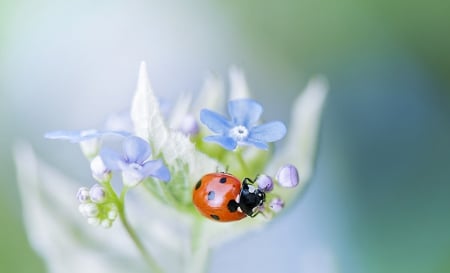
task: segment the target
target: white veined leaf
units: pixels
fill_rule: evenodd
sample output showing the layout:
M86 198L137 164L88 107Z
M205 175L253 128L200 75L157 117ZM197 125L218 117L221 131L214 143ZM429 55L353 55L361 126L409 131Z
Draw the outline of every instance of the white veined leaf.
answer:
M271 175L275 175L278 168L285 164L292 164L296 166L299 172L300 180L300 184L294 189L287 189L283 191L283 199L287 201L292 198L294 198L296 194L300 193L310 178L313 170L317 143L317 139L320 125L322 111L328 90L328 85L325 78L319 76L310 80L305 89L296 99L292 109L290 126L288 126L288 134L281 150L275 154L273 159L270 163L266 173Z
M75 197L79 184L65 177L54 169L39 161L35 156L30 146L24 143L20 143L15 146L14 152L19 188L21 196L24 221L27 233L32 246L45 260L49 272L56 273L77 273L82 272L95 273L146 272L146 268L135 247L130 241L120 223L114 223L112 228L106 229L90 226L78 211L78 203Z
M193 184L200 179L203 174L213 171L219 166L218 162L197 151L194 145L187 136L181 133L167 128L162 115L159 109L159 103L152 89L147 74L146 63L142 63L140 69L137 90L133 100L131 114L135 129L137 135L149 140L153 148L155 156L161 154L169 168L173 178L178 178L169 182L169 187L176 190L175 194L180 198L183 203L187 203L191 202L191 192Z

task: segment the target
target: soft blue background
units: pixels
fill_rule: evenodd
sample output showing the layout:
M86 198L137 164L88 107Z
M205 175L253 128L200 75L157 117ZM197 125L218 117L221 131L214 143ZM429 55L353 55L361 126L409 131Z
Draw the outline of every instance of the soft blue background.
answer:
M328 77L331 89L324 112L316 174L304 196L287 213L264 229L216 250L212 262L213 273L228 272L230 262L253 259L258 263L239 263L243 270L257 269L261 272L421 272L450 272L450 96L450 65L449 4L444 1L356 1L352 0L332 1L241 1L60 1L0 1L0 120L2 136L0 140L0 218L0 272L44 272L44 265L28 246L23 229L11 153L12 143L18 139L26 139L32 143L41 157L78 179L88 178L82 157L74 147L41 139L45 131L62 128L69 129L96 127L109 112L126 108L134 90L139 61L146 59L154 88L166 97L176 96L177 92L198 90L206 73L212 71L225 77L229 67L234 64L244 69L254 96L265 105L266 118L289 120L287 108L312 75L322 73Z

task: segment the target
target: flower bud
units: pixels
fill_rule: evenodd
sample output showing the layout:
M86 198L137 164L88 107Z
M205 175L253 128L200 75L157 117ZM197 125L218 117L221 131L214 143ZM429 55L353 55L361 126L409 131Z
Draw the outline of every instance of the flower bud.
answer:
M299 177L297 169L295 166L288 164L280 168L277 173L276 178L278 182L282 187L291 188L297 186L299 183Z
M96 217L99 213L99 209L97 205L93 203L87 203L85 204L81 204L79 208L79 209L83 216L88 217Z
M273 182L271 177L267 175L263 174L262 174L257 177L256 182L258 186L259 190L263 191L264 192L269 192L273 190Z
M103 219L100 223L100 225L104 228L110 228L112 225L112 221L108 219Z
M284 201L280 198L274 198L270 203L269 205L270 209L276 213L280 212L281 210L284 206Z
M93 178L100 182L105 182L110 180L111 178L111 174L110 170L106 167L102 159L98 154L97 156L93 158L90 164L90 166L92 173Z
M92 202L97 203L101 203L105 202L106 198L106 193L103 187L97 184L96 184L90 189L89 194L92 201Z
M186 115L179 126L178 130L183 133L187 135L194 135L198 133L199 131L199 127L196 118L192 115Z
M96 217L89 217L87 220L88 223L94 226L98 226L100 223L100 219Z
M108 219L113 220L115 220L117 218L118 214L116 209L111 209L108 213L107 215Z
M80 187L76 195L77 200L81 203L85 203L89 202L90 198L89 193L89 189L85 187Z

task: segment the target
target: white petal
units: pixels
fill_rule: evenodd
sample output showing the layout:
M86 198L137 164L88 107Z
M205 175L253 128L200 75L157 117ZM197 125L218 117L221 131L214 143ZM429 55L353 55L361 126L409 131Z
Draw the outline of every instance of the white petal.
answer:
M296 166L299 172L302 176L302 180L295 190L289 191L292 193L289 197L293 197L296 193L300 192L305 184L309 179L312 172L315 156L318 133L321 117L323 105L328 91L328 87L326 79L322 77L317 77L310 80L306 88L298 97L294 103L291 115L291 122L288 128L288 134L282 150L274 157L266 173L275 174L277 169L283 165L288 163ZM285 196L283 196L284 200L289 203Z

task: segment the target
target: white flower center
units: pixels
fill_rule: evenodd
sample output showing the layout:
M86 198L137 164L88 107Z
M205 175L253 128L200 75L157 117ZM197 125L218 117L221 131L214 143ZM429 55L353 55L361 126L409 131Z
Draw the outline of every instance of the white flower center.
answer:
M247 128L241 125L233 127L230 131L230 136L234 139L238 141L241 141L247 138L249 134L249 132Z
M127 167L127 169L123 170L122 175L123 182L126 186L131 187L135 186L136 185L144 179L142 172L141 174L142 167L140 164L136 163L130 163Z

